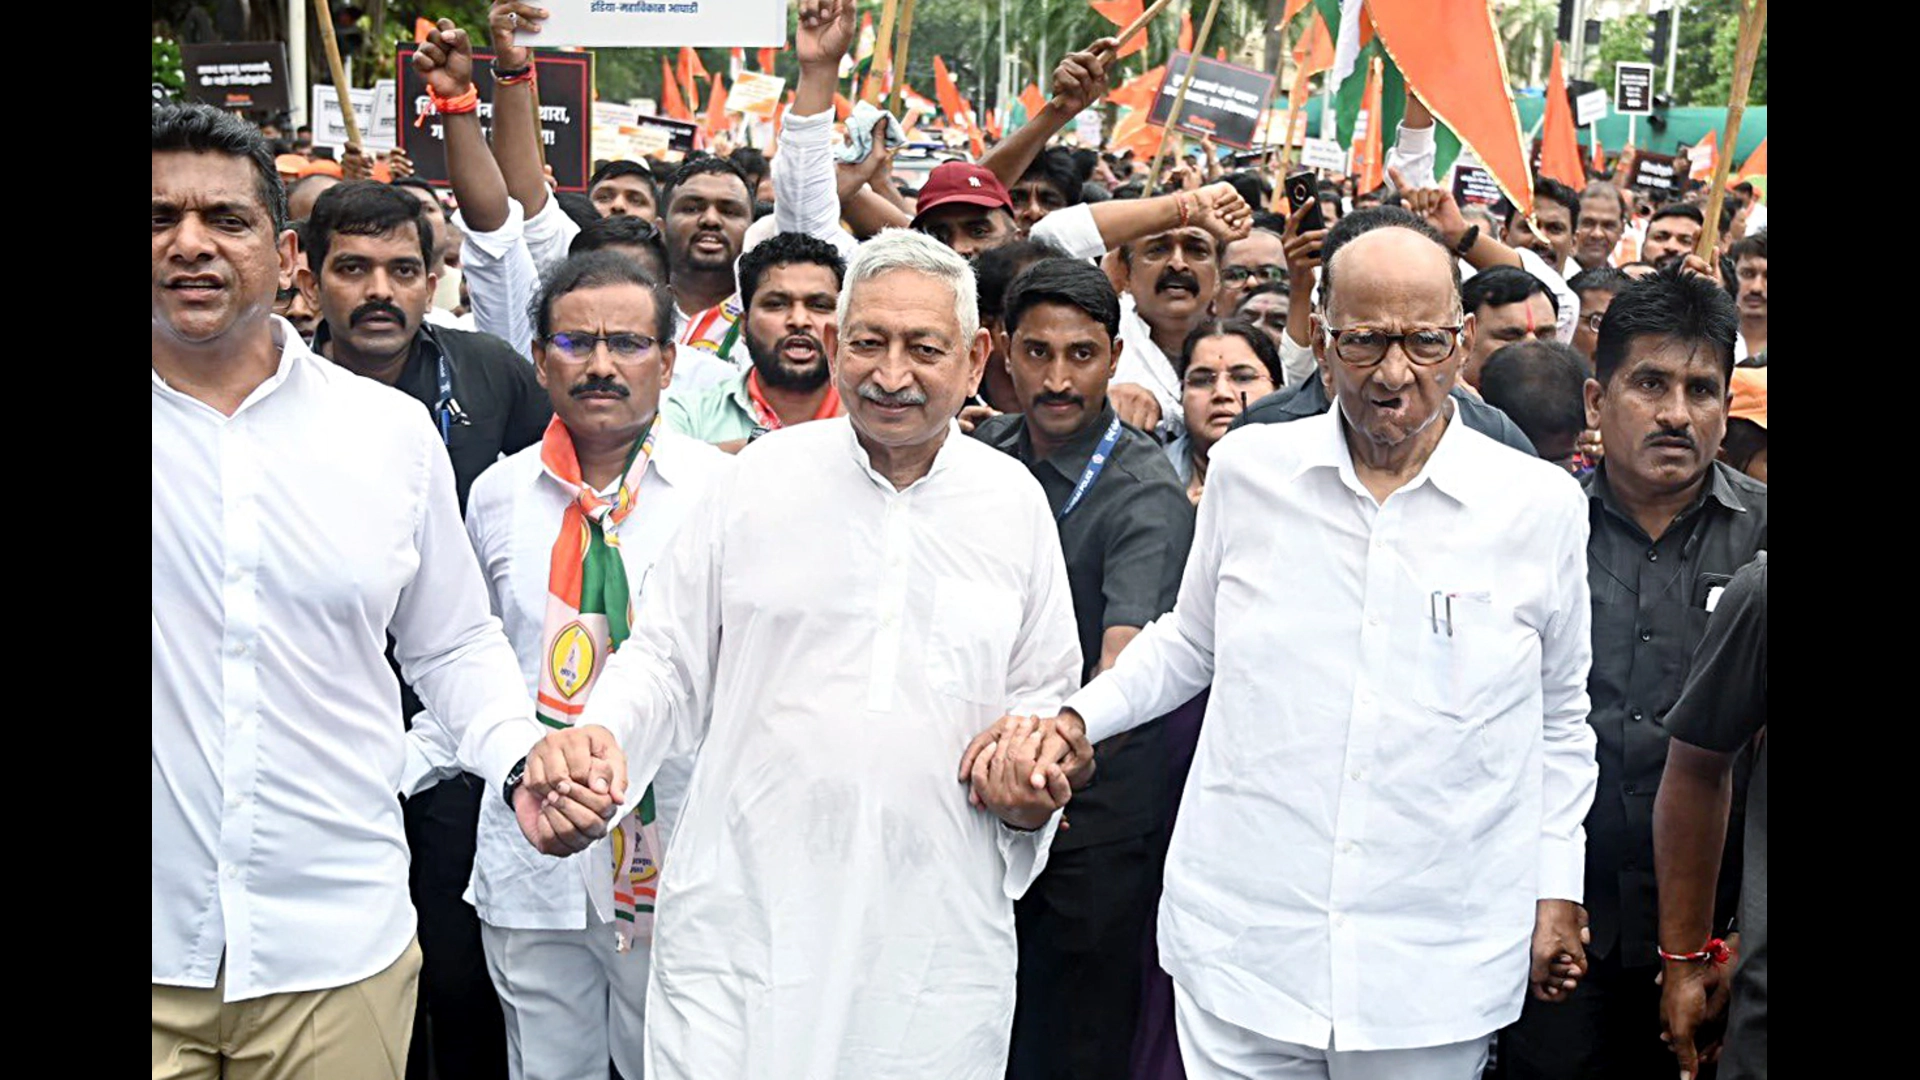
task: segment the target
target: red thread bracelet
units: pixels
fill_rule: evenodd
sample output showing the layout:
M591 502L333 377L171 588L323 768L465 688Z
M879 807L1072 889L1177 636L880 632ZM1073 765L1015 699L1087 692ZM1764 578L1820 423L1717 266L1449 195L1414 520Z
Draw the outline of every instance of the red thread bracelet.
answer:
M1661 960L1673 962L1711 962L1715 964L1725 964L1732 958L1724 940L1716 937L1707 942L1702 950L1690 953L1671 953L1656 946L1656 950Z
M536 66L530 63L527 67L518 73L505 76L495 75L495 83L499 86L508 86L534 82L536 77Z
M476 88L470 84L465 91L451 98L441 96L430 87L428 89L429 107L416 118L416 128L421 127L426 117L434 114L451 115L475 112L479 102L479 96Z

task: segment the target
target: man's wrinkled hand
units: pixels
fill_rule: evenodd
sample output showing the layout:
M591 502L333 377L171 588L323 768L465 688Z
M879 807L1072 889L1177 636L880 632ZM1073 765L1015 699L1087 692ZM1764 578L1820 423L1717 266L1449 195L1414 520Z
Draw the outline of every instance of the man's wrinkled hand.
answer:
M1581 906L1569 900L1538 900L1536 906L1536 923L1532 940L1530 980L1533 996L1538 1000L1551 1003L1563 1002L1576 989L1587 968L1585 946L1590 939L1587 911Z
M1093 42L1087 49L1067 54L1053 72L1050 103L1067 116L1075 116L1099 101L1107 91L1110 68L1118 41L1112 37L1103 37Z
M596 796L607 797L617 804L624 800L627 781L625 756L607 729L596 724L551 731L528 755L524 786L546 802L550 794L565 797L575 795L576 789L584 788Z
M1033 717L1019 718L998 738L972 757L970 798L978 805L983 806L1011 827L1024 830L1036 830L1071 799L1071 787L1060 769L1043 767L1040 757L1047 738L1040 721ZM1036 778L1043 780L1037 785L1032 781Z
M608 832L610 820L621 804L607 795L599 794L584 786L574 785L567 796L551 794L543 798L523 784L514 792L514 811L523 833L536 849L547 855L565 857L585 849Z

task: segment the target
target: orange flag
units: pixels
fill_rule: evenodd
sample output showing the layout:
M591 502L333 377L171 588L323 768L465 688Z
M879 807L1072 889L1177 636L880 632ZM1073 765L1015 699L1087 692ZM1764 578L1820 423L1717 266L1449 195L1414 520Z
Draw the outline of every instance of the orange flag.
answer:
M949 123L958 126L965 127L964 119L967 112L964 101L950 75L942 58L936 54L933 61L936 84L936 98Z
M691 112L696 113L700 110L700 102L698 85L696 78L709 76L697 53L690 46L682 46L679 56L679 68L687 106Z
M1114 24L1117 29L1122 29L1129 25L1144 12L1144 0L1091 0L1091 6L1095 11ZM1143 31L1132 38L1119 52L1117 58L1123 58L1144 50L1147 44L1147 33Z
M1594 173L1605 173L1605 153L1603 143L1598 137L1596 131L1592 137L1592 150L1591 168Z
M414 39L416 44L424 43L437 25L433 20L422 18L416 18L414 29Z
M1297 14L1308 6L1310 0L1287 0L1279 25L1282 29L1289 24Z
M1178 51L1191 52L1194 44L1194 29L1189 11L1183 11L1181 17L1181 27L1178 42Z
M727 116L725 106L727 95L726 88L721 78L717 75L712 77L709 104L704 125L709 139L717 135L730 130L731 124Z
M1166 65L1161 65L1125 81L1108 94L1107 100L1121 106L1137 110L1150 108L1160 84L1166 78Z
M1030 83L1019 95L1019 101L1024 106L1029 123L1033 121L1047 103L1036 83Z
M662 107L669 118L685 121L692 121L693 115L682 98L673 71L664 56L661 60L663 74Z
M1764 178L1767 174L1767 139L1763 137L1749 157L1729 179L1729 185L1737 185L1740 181L1758 178Z
M1334 49L1324 19L1309 18L1307 28L1293 50L1293 58L1296 64L1296 78L1289 92L1287 108L1297 121L1305 119L1301 111L1309 95L1308 81L1311 76L1330 69L1334 61ZM1288 141L1292 142L1292 134L1289 130Z
M1566 90L1559 42L1555 40L1545 94L1545 112L1542 133L1542 146L1539 175L1559 181L1577 190L1585 186L1586 178L1579 148L1572 109Z
M1382 60L1376 55L1371 62L1364 91L1362 108L1366 117L1366 127L1354 150L1354 172L1358 174L1359 180L1355 189L1357 193L1371 192L1382 185L1384 173L1381 100Z
M759 49L758 53L759 69L762 73L773 74L775 66L775 49L767 47Z
M1503 48L1485 0L1367 0L1373 26L1406 80L1440 121L1446 124L1489 170L1506 196L1522 213L1532 213L1530 160L1507 82Z
M1002 137L1002 124L997 110L988 109L984 125L987 133L992 135L997 140Z
M1166 129L1146 124L1148 111L1144 109L1135 109L1117 123L1109 139L1109 148L1116 153L1122 150L1131 149L1137 159L1145 161L1157 153Z
M1717 162L1717 133L1709 129L1707 136L1689 151L1689 179L1710 181Z
M834 98L836 114L836 119L840 121L846 120L852 111L853 106L844 95L836 92Z

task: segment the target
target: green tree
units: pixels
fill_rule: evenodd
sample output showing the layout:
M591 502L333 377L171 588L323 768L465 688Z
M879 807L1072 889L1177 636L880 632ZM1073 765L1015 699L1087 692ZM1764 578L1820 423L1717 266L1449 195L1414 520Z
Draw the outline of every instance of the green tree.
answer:
M1551 45L1557 28L1557 5L1550 0L1512 0L1498 12L1497 23L1504 49L1509 82L1515 85L1541 85L1551 54Z
M1616 63L1623 61L1644 62L1648 60L1648 37L1653 21L1646 15L1634 14L1618 20L1609 21L1603 24L1594 79L1612 95L1614 88Z

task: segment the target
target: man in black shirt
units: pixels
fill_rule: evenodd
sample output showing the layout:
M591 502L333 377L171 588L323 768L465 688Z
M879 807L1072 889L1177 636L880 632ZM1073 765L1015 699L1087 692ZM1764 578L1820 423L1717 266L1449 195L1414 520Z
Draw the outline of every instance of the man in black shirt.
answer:
M1023 413L983 420L972 434L1026 463L1046 493L1058 523L1083 654L1083 681L1108 668L1142 627L1173 608L1194 530L1194 512L1162 449L1146 434L1117 420L1106 390L1121 351L1119 299L1101 270L1073 259L1047 257L1023 270L1006 290L1007 366ZM1158 721L1098 746L1096 781L1074 797L1043 874L1015 906L1019 944L1018 987L1008 1072L1010 1079L1125 1077L1140 1000L1142 943L1158 894L1168 808L1163 725Z
M1737 962L1732 971L1731 1010L1719 1075L1729 1080L1766 1077L1767 942L1767 749L1764 731L1768 723L1767 635L1767 556L1764 552L1733 576L1711 618L1686 687L1667 719L1673 740L1654 815L1656 859L1660 886L1662 950L1666 956L1661 1013L1682 1071L1697 1071L1696 1042L1718 986L1728 977L1723 957L1714 955L1713 902L1728 825L1735 759L1759 735L1759 747L1745 802L1745 829Z
M309 267L300 282L323 320L314 333L313 349L349 370L394 386L427 408L450 456L462 513L473 481L497 460L540 440L552 416L550 401L524 354L494 336L426 325L423 320L435 286L432 228L422 203L407 193L373 181L350 181L329 189L316 201L304 235ZM476 913L462 898L471 875L482 783L464 773L406 801L405 821L412 857L411 884L423 957L420 998L408 1076L424 1079L430 1054L441 1076L505 1080L506 1031L485 963ZM402 717L410 719L421 707L410 687L402 683Z
M1529 1000L1519 1021L1502 1033L1501 1061L1514 1080L1663 1075L1674 1065L1659 1036L1658 921L1653 846L1653 807L1668 754L1669 735L1661 723L1678 697L1710 613L1733 574L1767 545L1767 487L1715 459L1726 429L1737 313L1727 293L1708 278L1669 269L1620 291L1601 323L1595 354L1595 379L1586 382L1587 423L1601 432L1607 457L1583 483L1590 499L1589 575L1593 642L1589 717L1598 739L1599 787L1587 820L1586 905L1590 913L1589 975L1567 1003L1542 1008ZM1736 848L1722 883L1722 906L1730 915L1738 879Z

